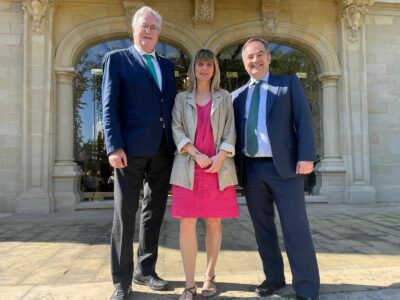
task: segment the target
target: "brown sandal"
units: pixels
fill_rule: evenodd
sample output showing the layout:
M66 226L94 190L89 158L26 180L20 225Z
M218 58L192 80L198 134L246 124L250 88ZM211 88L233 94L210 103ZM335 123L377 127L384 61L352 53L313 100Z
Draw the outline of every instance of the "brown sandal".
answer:
M190 293L192 296L191 300L192 299L194 299L197 294L197 291L196 286L192 286L194 287L186 288L185 288L183 292L181 298L183 295L183 300L189 299L189 300L191 299L187 298L187 294Z
M215 280L215 275L210 278L206 278L205 281L205 282L209 282L209 286L211 286L207 289L203 289L201 293L201 296L204 298L209 298L214 297L217 293L217 288Z

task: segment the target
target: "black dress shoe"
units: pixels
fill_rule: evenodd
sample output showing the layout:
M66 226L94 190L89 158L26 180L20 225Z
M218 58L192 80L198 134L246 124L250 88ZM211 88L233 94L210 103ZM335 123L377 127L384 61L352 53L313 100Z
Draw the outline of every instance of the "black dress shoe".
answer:
M111 295L110 300L125 300L129 299L129 298L132 293L132 290L130 285L129 287L125 288L120 287L116 288L113 294Z
M263 281L261 285L258 286L255 290L256 293L261 296L267 296L272 294L277 290L285 287L287 283L283 282L279 282L271 283L266 280L264 281Z
M296 296L296 300L319 300L319 299L318 295L317 297L309 297L303 298L305 297Z
M168 282L160 278L156 273L152 275L144 276L136 272L133 275L133 282L140 285L145 285L149 287L154 290L158 291L167 290L169 286L168 287Z

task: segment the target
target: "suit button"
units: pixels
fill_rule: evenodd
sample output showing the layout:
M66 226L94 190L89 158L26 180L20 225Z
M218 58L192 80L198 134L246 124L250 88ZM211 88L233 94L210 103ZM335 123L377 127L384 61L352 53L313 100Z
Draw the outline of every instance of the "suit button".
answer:
M160 121L161 122L163 122L163 118L161 116Z
M162 104L164 100L162 99L164 98L161 98L161 102Z

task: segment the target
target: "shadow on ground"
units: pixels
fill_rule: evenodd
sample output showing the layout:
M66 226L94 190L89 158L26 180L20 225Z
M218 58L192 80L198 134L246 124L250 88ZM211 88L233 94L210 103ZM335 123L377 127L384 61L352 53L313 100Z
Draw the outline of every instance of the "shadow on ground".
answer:
M295 294L291 285L286 285L288 286L274 294L267 297L260 297L254 293L255 285L233 283L219 282L218 285L218 295L212 299L295 299ZM375 291L386 289L400 289L400 282L386 287L378 286L344 284L335 285L323 284L321 285L320 296L321 300L323 300L325 294L333 295L331 294L338 294L337 299L340 299L340 293L356 292ZM138 299L142 300L151 299L177 299L177 297L183 290L184 282L178 281L170 281L171 290L162 293L158 292L151 292L150 290L145 292L141 291L134 291L129 300ZM201 285L198 284L197 294L201 293ZM246 293L246 296L234 296L238 294L242 295Z

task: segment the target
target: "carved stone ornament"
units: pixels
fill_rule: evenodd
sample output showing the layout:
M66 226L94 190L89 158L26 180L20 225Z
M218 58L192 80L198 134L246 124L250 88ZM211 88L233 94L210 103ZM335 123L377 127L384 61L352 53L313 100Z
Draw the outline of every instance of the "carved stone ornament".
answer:
M45 19L48 15L49 9L53 7L53 5L52 0L23 0L22 5L22 7L27 14L32 17L33 23L33 29L35 32L42 33L43 31L43 24Z
M132 23L133 17L137 10L141 8L141 7L145 5L145 3L140 1L122 1L122 2L124 6L127 19L127 24L128 32L131 33L132 31Z
M214 21L214 0L195 0L195 12L193 17L193 21L195 25L206 25Z
M279 13L280 11L278 7L280 1L278 0L273 1L267 0L262 0L262 15L263 31L263 35L270 38L275 36L277 29Z
M368 12L368 6L373 5L374 1L370 0L344 0L343 2L344 6L342 12L342 16L348 29L349 29L350 33L348 37L349 41L353 43L358 41L359 37L359 31L362 25L364 24L365 18Z

